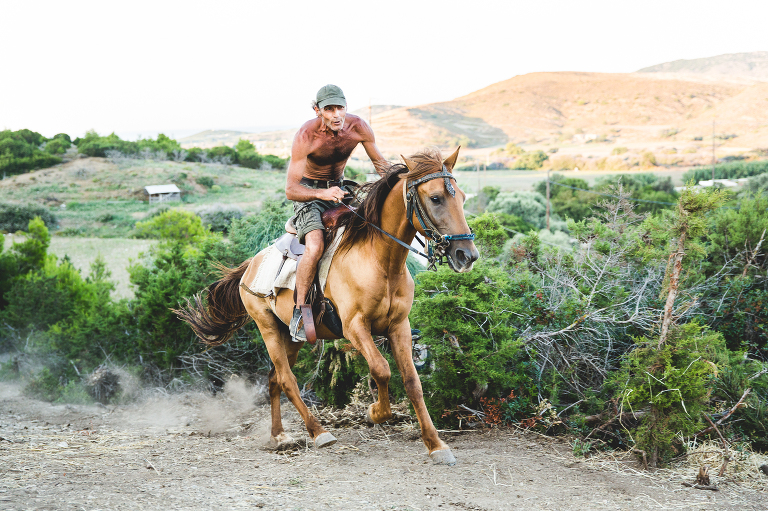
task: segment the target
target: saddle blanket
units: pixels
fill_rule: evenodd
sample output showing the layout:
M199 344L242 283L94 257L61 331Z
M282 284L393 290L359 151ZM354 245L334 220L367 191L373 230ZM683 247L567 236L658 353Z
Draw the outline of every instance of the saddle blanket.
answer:
M263 297L274 297L282 289L295 290L297 260L285 257L273 242L265 251L264 257L252 282L248 287L253 293ZM318 264L317 274L320 286L324 291L332 259L340 242L344 229L340 228L331 244L326 249Z

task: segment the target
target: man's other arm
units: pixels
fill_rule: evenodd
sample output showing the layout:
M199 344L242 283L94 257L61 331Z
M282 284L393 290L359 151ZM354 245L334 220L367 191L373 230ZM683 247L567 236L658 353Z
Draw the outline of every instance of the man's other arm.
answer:
M378 174L382 176L385 175L390 166L381 153L375 142L375 137L372 129L365 121L361 120L361 130L362 144L368 156L371 160Z

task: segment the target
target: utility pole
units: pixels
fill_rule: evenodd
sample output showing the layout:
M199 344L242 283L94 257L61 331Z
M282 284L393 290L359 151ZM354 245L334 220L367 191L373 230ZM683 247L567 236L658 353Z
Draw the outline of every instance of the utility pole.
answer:
M546 201L547 199L546 208L546 226L549 231L550 227L550 169L547 169L546 192Z
M712 138L712 175L713 185L714 187L715 171L716 160L715 153L715 119L713 119Z

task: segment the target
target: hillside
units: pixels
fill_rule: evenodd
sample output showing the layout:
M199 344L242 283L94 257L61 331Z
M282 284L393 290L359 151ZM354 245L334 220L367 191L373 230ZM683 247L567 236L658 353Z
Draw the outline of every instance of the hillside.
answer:
M679 73L724 78L732 78L736 76L758 80L768 81L768 52L758 52L736 53L696 59L672 61L644 68L637 71L639 73Z
M371 121L379 144L386 155L394 155L430 145L446 148L461 145L467 149L495 148L511 142L530 148L545 149L555 147L580 154L599 156L609 154L611 149L604 142L655 151L695 153L711 149L712 123L714 119L718 151L723 155L768 147L768 52L754 52L660 64L632 73L541 72L516 76L450 101L410 107L374 106ZM287 156L294 130L248 134L229 132L217 136L216 142L232 145L240 138L248 138L261 149ZM367 120L369 116L367 107L355 112ZM193 139L213 139L213 135L199 134ZM193 136L181 141L192 146Z

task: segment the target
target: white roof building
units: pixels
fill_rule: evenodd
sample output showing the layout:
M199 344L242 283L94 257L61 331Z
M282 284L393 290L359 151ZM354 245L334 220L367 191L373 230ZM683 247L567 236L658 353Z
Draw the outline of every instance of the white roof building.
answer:
M144 187L145 193L149 196L149 205L156 203L170 201L181 201L180 190L175 184L166 184L164 185L150 185Z

